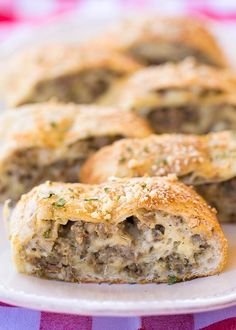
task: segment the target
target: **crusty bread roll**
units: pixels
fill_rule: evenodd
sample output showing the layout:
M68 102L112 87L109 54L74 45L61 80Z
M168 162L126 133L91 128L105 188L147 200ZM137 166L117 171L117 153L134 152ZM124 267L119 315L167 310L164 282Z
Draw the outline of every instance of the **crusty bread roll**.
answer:
M161 64L168 61L177 62L189 56L194 57L198 62L208 64L214 66L223 67L227 65L225 57L222 52L213 35L209 32L206 23L193 17L157 17L148 15L123 21L116 26L105 32L91 41L90 44L99 46L102 49L112 49L128 55L146 65Z
M17 106L29 103L44 102L53 99L63 102L88 103L92 103L98 100L110 87L115 82L126 75L137 70L140 66L133 60L124 55L114 52L106 50L97 50L84 48L74 45L53 44L55 45L44 45L43 47L31 48L17 54L9 58L8 63L4 62L1 68L1 75L0 80L3 97L10 106Z
M199 65L191 59L187 59L177 64L167 64L160 66L155 66L142 69L133 74L119 86L115 96L112 89L105 97L103 103L117 104L133 111L147 119L154 129L156 133L180 133L203 134L212 131L216 131L228 129L236 129L236 78L230 71L203 65Z
M173 173L183 182L194 187L218 212L218 217L221 222L236 222L236 136L235 132L224 131L224 132L213 133L203 136L181 135L173 134L155 135L142 139L125 139L110 146L103 148L88 159L81 169L81 181L85 183L98 183L106 181L111 176L122 177L161 176Z
M76 282L142 283L151 282L175 282L220 273L226 261L227 249L227 243L214 214L210 207L190 188L172 178L137 178L126 180L122 180L96 185L70 184L48 182L35 188L27 194L22 196L11 216L10 223L10 235L13 257L18 271L23 273L45 278Z
M143 119L130 112L123 111L117 108L100 107L92 105L82 106L72 104L52 103L54 102L23 106L17 111L10 111L6 112L0 116L0 200L2 201L8 198L15 200L19 198L21 194L27 192L35 185L48 180L56 180L70 182L78 182L79 167L85 159L94 152L103 146L113 142L118 139L125 137L142 137L147 136L152 132Z

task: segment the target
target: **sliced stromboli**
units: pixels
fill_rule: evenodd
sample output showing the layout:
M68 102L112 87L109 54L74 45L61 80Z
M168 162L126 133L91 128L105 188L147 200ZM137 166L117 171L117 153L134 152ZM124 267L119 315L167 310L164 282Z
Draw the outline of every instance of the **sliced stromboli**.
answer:
M116 102L126 108L131 109L149 120L157 133L184 133L203 134L213 130L236 129L236 99L235 95L236 89L236 80L234 75L228 71L223 69L218 69L203 65L198 65L191 59L187 59L179 64L166 64L162 66L151 67L141 70L134 74L122 85L118 94Z
M13 257L19 272L47 278L75 282L87 282L134 283L180 281L215 274L220 272L225 263L227 251L227 243L222 232L212 209L190 188L172 178L163 178L142 178L116 181L98 185L68 184L48 182L35 188L21 198L11 216L10 223L10 235Z
M12 57L7 64L5 62L2 71L1 83L7 103L13 106L18 106L27 103L32 103L48 101L52 98L64 102L87 103L92 103L107 91L112 84L120 78L135 71L139 66L136 62L124 55L110 51L87 49L81 47L69 45L52 45L27 50Z
M175 62L180 61L189 56L195 57L198 62L220 67L224 67L228 64L222 52L213 35L208 30L204 22L193 18L181 17L143 17L143 18L127 20L123 22L109 31L105 31L105 33L91 42L93 45L96 44L101 48L116 50L126 54L146 65L161 64L168 61Z
M0 116L0 147L1 151L0 156L0 201L7 198L16 199L23 193L27 191L37 184L46 180L57 180L71 182L77 182L80 164L91 154L103 146L123 137L142 137L147 136L152 132L144 121L131 112L127 113L116 108L108 108L89 105L85 106L81 106L72 104L48 103L24 106L18 111L9 111Z
M221 222L236 222L236 134L233 132L219 132L202 136L180 135L155 135L142 139L125 139L110 146L103 148L88 159L81 169L81 181L87 183L98 183L106 181L111 176L122 177L161 176L173 173L182 181L188 185L193 185L196 190L204 197L209 204L217 209L218 213L218 217Z

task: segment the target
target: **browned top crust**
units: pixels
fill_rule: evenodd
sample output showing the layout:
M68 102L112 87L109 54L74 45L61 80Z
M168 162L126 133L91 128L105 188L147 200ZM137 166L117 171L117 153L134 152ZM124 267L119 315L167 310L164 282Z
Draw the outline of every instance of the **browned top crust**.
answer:
M33 105L27 105L20 108L16 111L8 111L0 116L0 151L0 169L1 167L1 162L16 151L29 148L51 148L61 155L66 151L66 147L74 142L91 137L108 136L142 137L147 136L152 132L144 120L130 112L120 110L119 108L103 107L92 105L80 105L49 102L47 103L41 103ZM54 157L55 153L51 155Z
M92 44L96 44L101 48L117 50L124 52L126 52L140 44L149 42L156 43L163 41L179 44L179 47L184 46L191 48L200 53L205 54L217 65L222 67L227 66L225 58L221 50L213 36L208 30L204 21L191 17L158 17L156 16L150 17L145 17L127 20L122 22L108 32L107 31L101 36L92 41Z
M29 95L37 83L48 80L52 80L58 77L81 72L98 68L102 68L109 69L122 75L128 74L137 70L140 66L132 59L124 55L108 50L101 50L72 45L55 44L53 45L44 45L43 47L31 48L13 56L8 62L2 65L1 86L4 91L4 95L8 103L13 106L17 105Z
M135 214L141 209L164 211L169 214L184 217L194 233L199 233L204 232L205 236L213 234L207 229L213 226L220 234L221 230L214 212L198 194L191 188L177 181L175 177L171 177L136 178L125 180L118 180L99 185L69 184L47 182L34 188L31 192L22 196L15 209L12 215L12 219L11 236L17 236L21 243L33 236L46 220L52 220L59 224L67 223L68 220L75 221L81 220L94 223L101 222L107 222L118 223L130 216Z
M89 183L98 183L106 181L110 176L117 177L162 176L172 173L179 177L181 177L189 175L190 184L224 181L236 176L236 136L235 132L225 131L202 136L184 135L178 134L152 135L143 139L125 139L103 148L88 159L82 167L80 173L82 182Z
M159 66L152 66L147 68L141 69L129 77L124 83L119 94L118 103L126 107L133 107L152 104L154 99L156 104L165 102L165 95L160 95L158 101L158 92L161 93L164 91L173 90L180 91L185 90L191 93L192 100L196 97L204 99L203 93L206 91L215 92L217 101L220 97L225 99L227 95L231 95L230 101L234 103L236 99L232 95L236 90L236 78L230 71L223 69L215 68L205 65L199 65L192 59L187 59L177 64L169 63Z

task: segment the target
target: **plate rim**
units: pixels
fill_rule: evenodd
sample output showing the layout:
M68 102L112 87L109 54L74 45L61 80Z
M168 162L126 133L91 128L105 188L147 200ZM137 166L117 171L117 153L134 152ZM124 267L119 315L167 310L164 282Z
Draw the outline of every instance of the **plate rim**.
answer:
M229 289L220 295L209 295L202 298L165 300L159 301L139 301L139 306L137 307L137 301L118 301L106 300L102 301L98 300L86 299L66 298L60 299L43 295L38 295L27 293L22 290L16 290L0 284L0 300L5 303L35 310L80 315L97 316L140 316L185 314L212 311L232 306L236 304L236 285L233 289ZM30 281L30 276L21 274L21 276L28 277Z
M119 317L136 316L169 315L186 314L211 311L236 305L236 282L230 287L223 288L221 292L210 292L204 296L196 297L189 297L182 299L179 298L158 300L139 300L137 305L137 300L134 298L127 300L120 298L119 300L107 299L82 298L76 297L54 297L52 294L48 296L46 290L46 293L39 294L15 287L10 284L5 284L1 280L0 287L0 301L9 304L17 306L36 310L69 314L95 316L121 316ZM1 250L0 259L10 255L10 245L3 230L0 230L0 246ZM10 264L10 272L14 273L26 280L31 282L32 276L18 273L15 268L12 261ZM236 224L224 224L222 228L228 233L233 232L231 226L236 232ZM73 283L44 279L39 279L41 281L61 283L63 285L80 285L77 283ZM200 280L204 278L198 278L188 281L174 284L170 287L181 286L191 282ZM210 278L219 278L225 273L233 270L231 268L220 274L205 277L205 279ZM109 284L91 284L98 286L109 286ZM4 224L0 221L0 229L4 229ZM150 284L142 284L143 289ZM152 285L163 285L168 286L167 284L151 284ZM114 284L123 286L125 284ZM232 236L230 239L232 245ZM236 270L234 266L233 271ZM90 285L81 283L83 285Z

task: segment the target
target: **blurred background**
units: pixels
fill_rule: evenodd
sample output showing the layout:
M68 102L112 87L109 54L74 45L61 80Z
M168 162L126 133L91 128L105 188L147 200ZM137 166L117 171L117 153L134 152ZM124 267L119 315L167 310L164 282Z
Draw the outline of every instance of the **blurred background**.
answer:
M161 15L169 14L174 15L183 14L199 16L209 19L221 42L231 44L232 48L230 56L236 58L236 45L234 45L236 38L236 0L0 0L0 56L6 56L10 53L26 45L48 41L66 40L67 41L82 40L97 32L121 17L148 12L155 12Z

